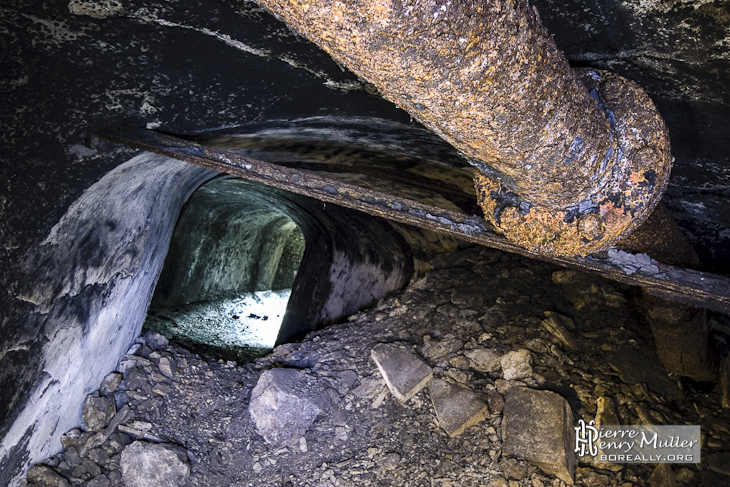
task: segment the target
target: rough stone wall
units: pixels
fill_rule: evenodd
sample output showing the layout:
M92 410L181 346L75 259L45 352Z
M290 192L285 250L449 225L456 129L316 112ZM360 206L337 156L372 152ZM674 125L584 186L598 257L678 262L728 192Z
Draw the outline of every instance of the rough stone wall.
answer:
M261 290L291 288L304 248L303 236L291 220L265 203L257 203L255 192L247 191L234 180L212 181L197 190L187 204L173 234L170 247L153 302L154 306L172 306L234 296L243 293ZM292 259L297 267L288 271L288 279L280 278L277 287L273 287L282 255L285 260Z

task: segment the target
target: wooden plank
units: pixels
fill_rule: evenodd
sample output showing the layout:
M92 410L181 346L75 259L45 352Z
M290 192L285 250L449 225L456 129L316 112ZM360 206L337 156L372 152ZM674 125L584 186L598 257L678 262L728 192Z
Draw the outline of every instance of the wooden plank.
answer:
M466 241L581 270L599 274L609 279L646 288L651 293L693 305L730 313L730 277L674 267L657 262L642 254L630 254L612 249L604 255L593 255L586 257L558 257L537 253L516 245L494 232L491 226L481 217L448 210L416 201L346 183L301 170L251 158L228 151L206 146L175 136L137 129L131 132L104 132L98 137L128 146L155 153L305 196L367 213L371 215L445 234Z

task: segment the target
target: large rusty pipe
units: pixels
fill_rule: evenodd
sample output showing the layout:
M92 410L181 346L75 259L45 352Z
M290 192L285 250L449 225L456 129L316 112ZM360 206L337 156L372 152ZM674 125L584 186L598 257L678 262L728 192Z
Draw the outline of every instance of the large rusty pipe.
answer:
M486 218L510 239L537 252L564 255L587 254L607 247L632 230L648 216L664 190L672 163L666 126L649 98L637 85L614 74L596 70L573 71L541 23L537 12L524 0L256 0L295 30L323 48L337 61L376 86L384 97L394 102L461 151L475 167L477 194Z

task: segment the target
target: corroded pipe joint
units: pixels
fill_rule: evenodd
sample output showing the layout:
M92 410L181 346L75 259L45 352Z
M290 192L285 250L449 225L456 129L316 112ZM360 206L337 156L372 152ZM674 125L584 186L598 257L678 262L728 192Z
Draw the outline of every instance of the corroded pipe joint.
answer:
M486 217L508 238L538 252L558 254L585 254L607 246L646 217L664 189L671 161L665 127L648 97L635 85L619 77L598 71L574 72L540 22L539 16L526 0L471 1L467 0L256 0L292 27L327 51L337 61L376 86L383 96L407 110L411 115L457 148L477 167L477 193Z
M649 216L660 199L668 181L672 163L668 132L660 115L646 93L634 83L614 74L603 71L584 69L577 72L609 122L612 141L611 150L603 165L594 175L595 182L588 195L583 195L581 200L569 206L551 205L537 199L530 200L511 191L508 185L478 169L475 170L475 182L479 203L485 215L508 239L537 252L559 255L584 255L607 248L632 231Z

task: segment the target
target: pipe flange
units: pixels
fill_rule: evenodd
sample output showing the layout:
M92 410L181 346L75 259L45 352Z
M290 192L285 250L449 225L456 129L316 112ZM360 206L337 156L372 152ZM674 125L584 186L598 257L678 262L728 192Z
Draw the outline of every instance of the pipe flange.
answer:
M589 198L569 208L556 208L529 201L511 191L497 180L475 168L475 182L478 200L486 218L510 241L536 252L550 255L583 256L608 248L637 227L650 215L666 188L673 160L671 155L668 131L657 109L646 93L637 84L610 72L592 69L581 69L576 72L608 119L612 143L604 163L593 179L595 183Z

